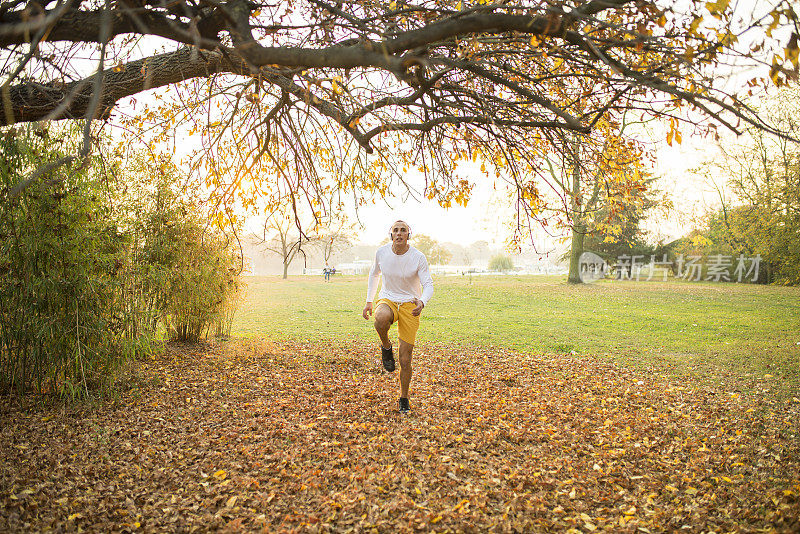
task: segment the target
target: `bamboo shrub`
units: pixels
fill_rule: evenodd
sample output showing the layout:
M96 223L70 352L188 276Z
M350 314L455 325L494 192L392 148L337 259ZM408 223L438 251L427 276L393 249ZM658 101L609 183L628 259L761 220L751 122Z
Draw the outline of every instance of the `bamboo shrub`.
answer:
M240 296L240 255L220 231L211 225L203 204L186 192L180 171L167 160L148 160L140 155L114 164L65 166L16 192L17 185L39 165L77 151L75 137L64 131L60 140L23 129L0 138L0 393L49 393L72 399L82 397L113 382L116 370L128 359L151 354L159 337L165 332L174 340L195 341L210 332L227 333Z
M189 219L181 226L182 234L178 244L182 249L183 261L173 273L170 298L167 308L167 324L171 338L181 341L197 341L213 327L216 333L224 333L224 324L232 322L232 317L237 305L241 287L239 282L238 255L232 251L223 238L201 227L196 221ZM228 325L227 334L231 331Z
M27 130L9 132L0 142L0 294L0 392L16 391L23 395L26 391L48 392L67 397L82 397L106 382L120 362L115 340L114 315L116 276L122 240L114 224L107 219L108 207L103 203L105 182L85 167L66 166L30 184L17 194L14 189L31 170L43 162L61 157L70 151L69 140L64 140L59 150L51 148L47 140L32 136Z
M185 189L186 178L170 160L149 158L138 154L127 167L128 182L135 185L134 191L129 191L127 214L129 233L133 235L131 252L133 256L132 267L137 273L131 279L139 284L136 294L142 317L147 318L147 329L152 335L162 324L171 340L196 341L208 334L213 325L215 332L230 332L230 324L239 301L241 254L212 223L203 203ZM227 330L218 326L228 322Z

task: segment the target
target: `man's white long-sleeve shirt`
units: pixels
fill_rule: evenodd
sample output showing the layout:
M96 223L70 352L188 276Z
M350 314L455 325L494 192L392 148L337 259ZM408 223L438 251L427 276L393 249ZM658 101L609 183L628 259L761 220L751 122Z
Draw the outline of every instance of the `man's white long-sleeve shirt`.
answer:
M416 298L421 299L426 306L433 294L433 283L426 258L423 253L411 246L403 255L394 254L391 243L380 247L376 252L375 260L369 274L366 302L373 302L379 281L382 276L383 284L378 298L384 298L397 303L411 302Z

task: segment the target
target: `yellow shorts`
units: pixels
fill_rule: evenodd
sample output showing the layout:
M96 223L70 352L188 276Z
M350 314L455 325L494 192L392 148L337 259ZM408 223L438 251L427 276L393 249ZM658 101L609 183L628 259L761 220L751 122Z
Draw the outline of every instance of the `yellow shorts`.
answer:
M413 316L411 312L417 306L412 302L408 302L400 304L394 302L387 299L379 299L375 305L375 311L380 304L385 304L393 311L393 323L398 322L398 335L401 340L414 346L416 336L420 322L420 316Z

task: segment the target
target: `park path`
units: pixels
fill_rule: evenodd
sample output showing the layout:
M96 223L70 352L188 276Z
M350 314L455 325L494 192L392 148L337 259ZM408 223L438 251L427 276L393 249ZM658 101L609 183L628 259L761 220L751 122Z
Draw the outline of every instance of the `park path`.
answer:
M170 346L155 359L142 363L119 384L123 391L119 398L70 408L35 408L22 411L4 398L0 414L0 531L294 531L518 531L625 532L800 531L800 401L732 394L587 358L525 355L498 350L422 345L416 357L411 416L396 413L396 377L379 370L374 346L277 343L242 339L218 345Z

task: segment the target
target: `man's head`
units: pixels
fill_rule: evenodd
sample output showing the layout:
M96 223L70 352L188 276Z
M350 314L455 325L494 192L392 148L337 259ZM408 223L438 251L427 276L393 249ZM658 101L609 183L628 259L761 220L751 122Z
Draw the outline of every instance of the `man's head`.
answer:
M411 234L411 230L409 225L405 221L399 220L393 223L390 228L390 237L393 243L401 244L401 245L406 243Z

